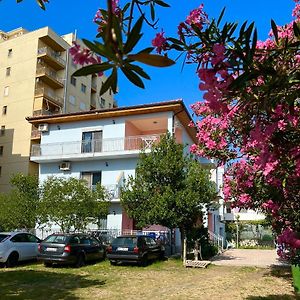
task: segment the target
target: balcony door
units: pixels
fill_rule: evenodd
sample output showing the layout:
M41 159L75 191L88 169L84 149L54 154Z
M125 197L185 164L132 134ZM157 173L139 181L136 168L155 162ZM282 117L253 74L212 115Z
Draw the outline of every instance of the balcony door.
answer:
M92 189L94 189L95 188L97 183L101 183L101 171L96 171L98 172L82 172L81 174L81 178L85 180L87 182L87 186Z
M101 152L102 150L102 131L89 131L87 132L83 132L82 135L82 153Z

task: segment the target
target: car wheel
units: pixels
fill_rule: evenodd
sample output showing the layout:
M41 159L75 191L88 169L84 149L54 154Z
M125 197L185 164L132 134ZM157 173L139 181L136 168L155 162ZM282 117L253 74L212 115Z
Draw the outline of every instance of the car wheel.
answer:
M19 256L17 252L14 252L10 254L5 264L8 268L17 266L18 262L18 260Z
M44 266L47 267L52 267L52 263L50 262L44 262Z
M110 263L112 266L116 266L117 265L117 261L110 261Z
M85 258L83 253L82 253L78 255L77 260L75 265L77 268L81 267L85 265Z

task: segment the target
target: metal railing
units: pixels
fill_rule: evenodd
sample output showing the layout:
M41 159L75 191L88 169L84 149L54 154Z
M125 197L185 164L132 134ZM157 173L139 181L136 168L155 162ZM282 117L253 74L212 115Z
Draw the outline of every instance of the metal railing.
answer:
M37 66L36 74L39 75L43 75L45 74L54 80L62 84L63 86L64 82L63 84L63 79L58 77L57 74L57 72L50 68L45 66L39 66L38 68Z
M221 236L212 232L209 230L208 229L209 238L212 243L217 247L219 252L222 252L224 249L224 238Z
M51 89L44 86L37 86L35 90L35 96L42 95L54 100L55 101L61 103L59 104L63 104L63 98L57 95L56 95L55 91Z
M36 156L38 157L47 156L78 155L79 154L85 155L90 154L110 152L121 151L126 151L147 149L151 149L154 143L158 143L160 136L158 135L145 135L143 136L133 136L122 138L118 138L95 140L90 140L76 141L56 143L42 144L32 145L31 156Z
M42 109L37 110L33 111L33 116L45 116L45 115L49 116L61 113L61 111L54 111Z
M37 52L38 54L39 55L46 54L50 56L60 63L61 65L65 65L65 60L60 57L61 55L61 53L59 52L57 52L48 47L41 47L43 48L39 48Z
M120 198L121 186L117 184L111 184L109 185L103 185L104 189L106 190L107 196L109 200L115 199L119 199Z

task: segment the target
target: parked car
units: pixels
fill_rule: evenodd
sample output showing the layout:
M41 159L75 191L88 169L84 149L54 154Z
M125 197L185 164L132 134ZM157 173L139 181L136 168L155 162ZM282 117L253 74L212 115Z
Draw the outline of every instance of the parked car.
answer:
M38 250L38 246L40 242L39 238L27 232L0 232L0 263L8 267L12 267L17 265L19 261L33 260L37 258Z
M147 265L148 261L158 259L164 259L164 249L162 245L158 243L152 238L148 236L126 235L117 237L113 240L111 245L107 247L107 256L111 264L115 265L119 262L134 262L144 266Z
M71 264L77 267L81 267L88 261L95 261L100 259L104 259L106 252L104 247L99 240L91 236L83 234L74 234L53 234L49 236L39 244L39 250L38 259L44 262L45 267L49 267L55 264Z

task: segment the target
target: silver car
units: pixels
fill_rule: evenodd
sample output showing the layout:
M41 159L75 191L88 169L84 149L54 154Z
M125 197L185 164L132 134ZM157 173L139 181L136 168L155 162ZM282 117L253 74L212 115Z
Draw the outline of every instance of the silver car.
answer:
M12 267L17 265L19 261L33 260L37 258L38 250L38 246L40 242L40 239L33 235L29 233L25 232L0 232L0 264L3 264L8 267Z

